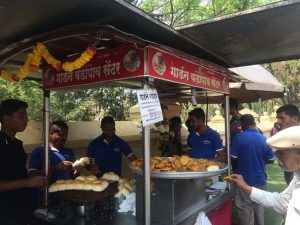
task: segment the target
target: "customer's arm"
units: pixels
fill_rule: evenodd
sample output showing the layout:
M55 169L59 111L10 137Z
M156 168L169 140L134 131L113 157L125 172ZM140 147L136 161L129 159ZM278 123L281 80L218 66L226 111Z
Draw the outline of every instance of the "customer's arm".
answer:
M0 181L0 192L9 191L18 189L23 188L29 188L34 187L41 188L45 187L46 183L46 177L44 176L34 176L27 178L14 180L4 181Z
M230 182L235 184L235 185L246 193L249 194L251 199L257 203L265 207L273 208L275 211L281 214L285 214L287 209L287 205L289 200L282 194L274 192L275 193L273 193L258 189L254 187L249 186L244 180L242 176L237 174L233 174L229 176L227 180Z

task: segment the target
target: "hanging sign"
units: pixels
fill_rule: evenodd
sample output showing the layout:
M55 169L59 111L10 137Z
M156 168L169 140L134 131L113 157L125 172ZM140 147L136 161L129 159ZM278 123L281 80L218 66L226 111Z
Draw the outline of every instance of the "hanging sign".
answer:
M137 90L137 95L138 101L139 103L143 126L145 126L159 122L163 120L163 117L160 103L157 91L156 89L150 89L146 90L142 89L141 90Z
M148 67L149 75L159 79L167 80L172 82L179 83L208 90L229 94L229 79L227 75L201 64L201 61L198 63L188 60L183 57L180 57L180 54L176 55L155 47L149 46L151 47L147 47L148 51Z
M124 45L112 49L104 50L99 50L90 61L83 67L77 70L71 72L59 71L56 70L51 67L44 70L43 77L43 85L45 90L58 89L69 87L76 87L84 85L90 85L110 81L127 79L136 77L143 76L144 72L144 53L142 49L138 49L134 47L128 45Z

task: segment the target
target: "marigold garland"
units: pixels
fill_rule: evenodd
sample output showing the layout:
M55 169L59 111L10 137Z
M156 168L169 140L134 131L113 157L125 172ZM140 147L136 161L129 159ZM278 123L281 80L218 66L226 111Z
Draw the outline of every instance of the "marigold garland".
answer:
M0 77L5 80L11 82L16 82L25 78L30 71L36 71L39 67L42 58L44 58L48 64L50 64L54 68L58 70L62 69L68 72L71 72L84 66L88 62L92 59L96 52L95 46L91 45L81 54L79 58L78 58L72 62L66 62L62 64L59 60L55 59L49 52L44 44L38 42L36 46L31 53L28 54L24 64L19 70L16 74L11 74L8 70L4 68L0 68Z

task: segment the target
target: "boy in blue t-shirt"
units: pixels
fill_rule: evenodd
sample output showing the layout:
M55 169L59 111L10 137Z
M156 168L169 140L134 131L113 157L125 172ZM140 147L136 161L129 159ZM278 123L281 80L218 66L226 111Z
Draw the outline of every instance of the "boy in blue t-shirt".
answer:
M196 108L189 113L189 119L194 130L188 135L187 144L190 151L190 156L193 158L217 159L224 162L224 153L222 141L219 134L213 130L205 124L205 114L202 108Z

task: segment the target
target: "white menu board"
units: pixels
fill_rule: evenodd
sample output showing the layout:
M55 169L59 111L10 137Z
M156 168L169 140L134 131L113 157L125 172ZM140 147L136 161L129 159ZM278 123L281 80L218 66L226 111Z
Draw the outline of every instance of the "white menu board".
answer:
M137 90L137 95L138 101L139 103L143 126L145 126L159 122L163 120L163 117L160 103L158 95L156 89L149 89L145 90L143 89L139 89L141 90Z

